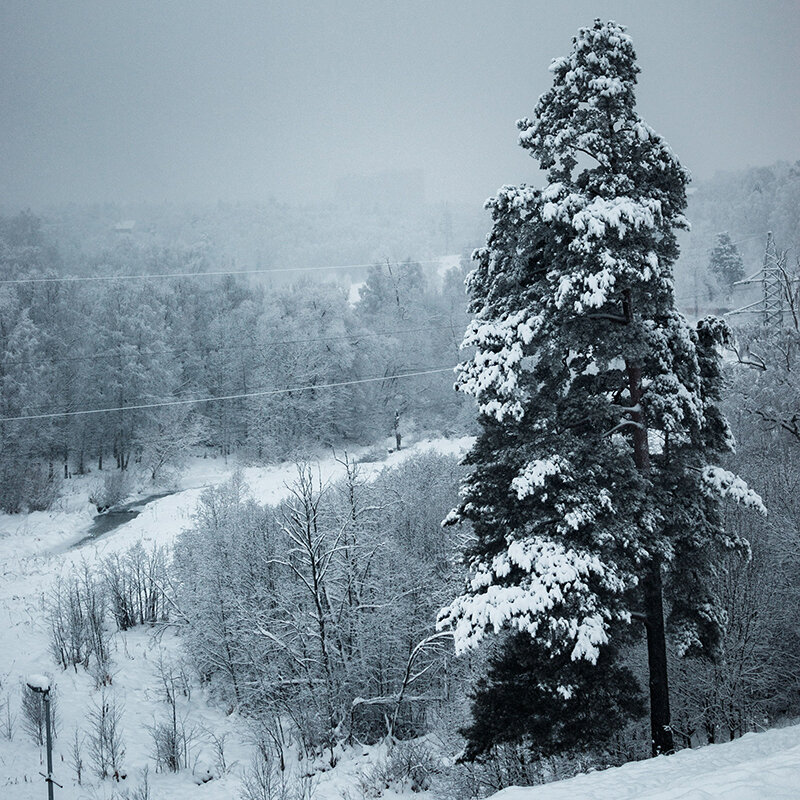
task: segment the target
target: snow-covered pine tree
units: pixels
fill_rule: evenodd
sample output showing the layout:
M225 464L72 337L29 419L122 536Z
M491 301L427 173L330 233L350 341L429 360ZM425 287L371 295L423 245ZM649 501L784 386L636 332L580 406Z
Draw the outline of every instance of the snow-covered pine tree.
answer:
M711 464L733 445L727 424L716 405L721 381L717 347L727 333L723 323L709 318L692 331L675 309L671 268L678 254L674 229L684 227L686 173L668 146L636 113L634 91L639 70L631 40L620 24L597 21L574 37L571 55L553 61L554 86L540 98L533 118L519 121L520 142L549 174L546 188L504 187L487 203L495 222L468 281L473 319L463 342L475 352L459 369L457 388L477 397L481 432L467 460L473 472L462 488L462 502L444 522L472 522L475 538L466 556L472 574L463 594L440 613L439 625L453 627L458 652L475 645L488 633L517 628L554 653L595 662L603 646L633 620L643 622L647 636L653 753L672 751L663 604L666 593L677 650L682 654L712 652L721 615L705 582L721 550L747 546L724 535L719 508L721 494L758 507L761 501L740 479Z
M727 232L722 232L717 235L717 242L710 255L709 264L710 271L716 276L727 292L731 292L735 282L746 277L742 258L736 246Z
M503 638L500 647L491 656L486 677L479 679L472 695L472 723L461 731L467 741L462 758L469 761L481 759L502 744L522 744L534 758L602 750L633 720L641 718L644 712L644 696L632 671L622 664L613 643L605 644L594 664L584 659L571 660L569 651L554 653L539 645L525 633L516 632Z

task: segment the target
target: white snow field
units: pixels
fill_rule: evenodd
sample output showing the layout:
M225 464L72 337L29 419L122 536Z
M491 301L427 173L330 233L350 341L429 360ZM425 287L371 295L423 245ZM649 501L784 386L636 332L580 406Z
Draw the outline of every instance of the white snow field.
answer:
M681 751L674 755L624 765L537 787L512 787L493 795L492 800L711 800L795 800L800 797L800 724L789 727L747 734L736 741Z
M46 753L22 730L20 708L22 685L34 675L52 677L57 706L58 736L54 744L54 779L64 787L55 789L58 800L93 800L97 798L124 798L126 790L132 794L148 764L152 800L235 800L239 795L242 769L248 765L252 753L246 721L205 700L202 690L195 686L189 700L179 700L179 712L196 731L194 771L155 775L149 726L162 717L166 708L159 691L158 660L176 660L180 654L179 638L169 630L157 636L147 627L112 635L113 682L108 691L121 703L127 777L124 781L100 781L92 775L86 746L83 786L78 785L71 765L70 746L76 728L87 730L87 715L98 695L93 679L84 669L63 672L49 653L47 627L43 617L44 597L56 582L140 541L146 546L171 544L188 523L205 487L219 484L230 477L236 466L219 459L197 459L180 479L180 491L147 504L138 517L100 538L72 548L85 534L96 512L88 500L91 479L73 479L57 511L0 516L0 721L0 800L27 800L48 796L41 773ZM343 753L337 768L317 776L316 800L341 799L358 769L381 757L380 747ZM254 498L263 503L279 501L297 474L294 463L242 470ZM461 454L470 446L471 439L423 441L376 463L360 464L361 474L368 477L418 452L433 448L440 452ZM225 759L232 768L226 776L214 768L213 746L206 731L226 736ZM318 474L323 482L337 478L344 468L331 456L318 461ZM12 740L5 735L6 703L15 719ZM198 779L210 769L216 776L205 784Z
M137 541L169 545L188 523L204 487L221 483L231 475L235 467L218 459L196 460L182 477L179 491L147 504L138 517L102 538L72 549L90 525L95 512L87 500L91 479L75 479L57 511L0 517L0 800L34 800L48 796L42 776L44 753L22 729L20 714L21 684L35 676L53 680L57 696L58 732L54 755L54 779L64 786L54 790L57 800L93 800L131 797L148 765L152 800L235 800L239 797L241 774L252 753L246 720L207 701L201 689L194 687L190 699L180 701L179 711L196 731L194 769L172 774L155 774L148 726L163 715L166 706L159 696L158 658L178 659L181 643L170 630L157 637L150 628L139 628L112 636L114 671L111 691L121 702L127 778L121 782L94 779L87 762L83 784L79 787L70 764L70 744L76 728L87 729L86 717L97 694L92 677L83 670L63 672L49 654L47 629L43 617L43 597L57 581L116 552L123 551ZM682 800L721 798L740 800L800 798L800 725L746 736L737 741L598 772L541 787L506 789L493 800L623 800L635 798ZM380 746L344 751L336 768L316 775L315 800L361 800L364 796L357 784L358 774L382 758ZM293 463L243 470L254 497L263 503L279 500L296 474ZM377 463L361 465L365 477L427 448L453 453L464 453L471 439L425 441ZM208 731L227 736L224 756L232 769L223 775L217 769ZM318 462L321 479L336 478L342 467L331 457ZM432 800L431 794L396 793L387 789L384 798ZM16 718L11 741L5 734L5 702ZM216 776L205 784L199 781L209 768Z

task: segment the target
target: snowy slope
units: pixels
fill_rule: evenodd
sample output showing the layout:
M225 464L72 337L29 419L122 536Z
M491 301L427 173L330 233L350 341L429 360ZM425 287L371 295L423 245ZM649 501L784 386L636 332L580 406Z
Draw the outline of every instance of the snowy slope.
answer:
M93 566L112 553L126 550L137 541L169 545L187 527L204 488L227 480L235 466L211 459L196 461L182 479L183 489L146 505L139 516L104 537L75 548L70 546L84 537L95 512L87 500L89 487L74 480L72 493L60 503L60 511L22 515L0 515L0 718L7 701L17 718L12 740L7 740L0 721L0 800L23 800L47 795L40 775L43 753L21 729L19 717L21 685L31 673L52 674L58 695L59 735L54 748L54 778L65 786L56 792L59 800L110 797L117 784L111 783L77 786L69 761L69 744L76 726L85 729L87 712L97 695L92 678L83 670L63 672L48 653L48 635L43 616L43 599L57 581L82 569L82 564ZM142 770L148 763L153 797L168 800L201 797L205 800L227 800L238 796L241 768L249 762L251 750L245 721L207 702L198 688L179 710L198 733L194 747L198 774L213 764L212 746L206 730L228 734L225 760L238 766L198 788L191 774L155 775L148 726L163 715L165 707L159 696L158 658L177 659L180 651L178 639L170 631L156 638L150 629L136 629L112 636L114 670L112 690L122 703L128 789L138 780ZM296 465L290 463L242 470L254 498L264 503L276 503L296 476ZM374 751L346 754L335 771L321 776L315 798L342 798L341 788L351 781L359 758L373 759L381 754ZM385 461L359 465L365 478L418 452L433 448L440 452L463 453L471 439L429 441L390 455ZM316 467L323 482L340 476L344 468L332 457L321 460Z
M751 733L733 742L708 746L694 750L684 750L674 755L625 765L534 788L510 788L493 795L492 800L620 800L754 800L795 800L800 797L800 725L755 734Z
M0 517L0 718L4 700L10 699L12 711L19 717L20 681L32 673L52 673L60 696L60 735L55 748L55 776L65 787L55 792L58 800L88 800L110 798L119 785L111 783L77 786L69 762L69 743L76 725L85 727L86 712L97 693L89 674L60 671L51 659L42 614L42 597L58 579L138 542L169 544L188 523L204 486L218 484L229 477L235 466L211 459L196 461L183 478L180 491L147 504L140 516L101 539L72 550L68 547L83 536L94 516L86 487L66 497L57 512ZM624 800L636 798L683 800L722 798L738 800L800 798L800 726L743 737L738 741L612 769L537 788L512 788L496 794L494 800ZM207 702L198 688L179 710L198 733L195 749L198 774L214 761L206 730L228 734L225 759L234 766L230 773L198 787L189 771L173 775L154 775L148 726L165 710L158 693L157 659L178 657L179 641L169 632L156 639L149 629L138 629L113 636L115 670L112 687L123 703L128 790L135 784L144 766L149 764L153 800L233 800L239 796L240 772L251 756L246 721ZM17 725L11 742L4 737L0 720L0 800L27 800L47 795L39 773L44 755ZM345 753L336 769L318 776L315 800L361 797L356 784L358 773L382 756L379 747ZM283 496L296 471L293 464L243 470L254 497L263 502L274 502ZM461 453L471 444L469 439L421 443L378 463L361 465L366 476L428 447L441 452ZM337 477L342 467L331 457L318 462L322 480ZM407 792L404 800L431 800L430 795ZM386 799L398 796L387 790Z

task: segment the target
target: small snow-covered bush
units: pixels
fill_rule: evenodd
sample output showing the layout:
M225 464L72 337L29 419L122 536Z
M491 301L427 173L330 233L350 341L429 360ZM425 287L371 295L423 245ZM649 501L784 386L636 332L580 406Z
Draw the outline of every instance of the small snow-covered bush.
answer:
M119 503L129 495L133 489L134 478L128 470L115 470L105 474L102 482L92 493L89 497L89 501L96 506L98 512L103 512Z
M157 771L177 772L190 766L192 747L197 739L197 729L187 726L186 719L178 713L178 696L181 695L188 699L191 694L186 673L182 666L164 660L162 652L158 662L158 674L167 708L165 714L148 727L153 742L153 754Z
M435 796L441 800L476 800L487 797L511 785L528 786L537 785L556 779L570 777L574 772L561 774L556 771L554 759L543 760L531 757L529 750L525 745L504 744L495 748L481 761L464 762L453 758L433 776L432 785Z
M386 753L374 763L360 772L357 779L357 788L360 795L365 798L380 798L390 789L398 793L402 793L409 790L416 793L426 791L431 788L433 777L441 771L440 761L427 743L422 739L395 743Z
M439 771L439 763L435 755L425 743L420 741L409 741L396 744L388 754L387 763L392 780L395 785L409 788L414 792L426 791L430 788L432 777Z
M62 482L60 478L41 465L33 468L29 471L25 495L27 508L31 511L45 511L50 509L61 494Z
M84 753L86 742L86 738L76 726L73 732L73 738L70 740L69 747L68 761L74 772L78 785L82 785L82 781L85 769L85 760Z
M148 727L152 740L152 752L157 771L177 772L188 767L190 763L192 745L196 738L194 730L186 726L186 720L175 716L168 715L161 720L155 722Z
M282 768L272 759L265 755L261 750L254 754L249 766L243 774L240 792L240 800L314 800L316 785L313 777L287 768Z
M77 671L77 664L88 666L89 654L83 605L77 583L73 581L63 584L58 581L46 603L46 616L50 630L50 650L56 661L65 669L72 667Z
M225 775L233 769L238 762L228 762L226 755L226 742L228 734L226 733L217 734L212 729L205 729L204 732L213 749L214 757L214 769L218 775Z
M149 780L149 770L146 766L141 772L138 784L133 788L127 791L125 795L125 800L151 800L151 794Z
M76 671L79 664L88 670L92 661L92 672L98 686L110 683L110 655L106 625L106 597L102 586L85 563L81 574L64 583L57 583L46 603L46 616L50 630L50 650L55 659L65 670L72 666Z

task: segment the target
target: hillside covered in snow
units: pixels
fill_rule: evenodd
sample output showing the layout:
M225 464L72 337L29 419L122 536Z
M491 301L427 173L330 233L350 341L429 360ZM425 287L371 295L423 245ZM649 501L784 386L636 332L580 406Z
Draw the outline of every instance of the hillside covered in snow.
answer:
M624 765L533 788L508 788L493 796L492 800L615 800L783 800L793 800L800 795L800 724L789 727L748 734L733 742L711 745L693 750L684 750L673 755Z
M216 703L188 672L179 637L170 626L137 626L125 631L109 631L112 671L104 686L96 686L96 677L79 665L64 671L53 658L48 607L56 590L141 543L148 552L154 547L169 547L191 522L206 489L225 483L237 469L222 459L197 459L184 474L176 491L166 495L139 499L138 515L94 539L85 536L100 519L88 499L94 476L77 479L54 511L0 516L0 796L4 800L28 800L46 792L40 773L44 769L45 747L34 744L21 706L30 676L43 673L53 679L57 736L54 743L54 779L64 786L56 792L60 800L84 800L88 798L144 798L145 780L151 788L151 798L225 800L240 796L242 779L256 747L247 718ZM323 761L298 763L298 752L287 742L285 753L292 783L319 800L339 798L365 774L380 767L386 757L381 745L338 751L335 770ZM179 723L187 732L188 767L155 773L153 728L164 715L164 664L183 684L176 707ZM121 713L124 777L100 781L94 773L89 730L101 697L113 698ZM295 463L243 468L240 474L259 503L276 503L287 495L298 471ZM422 453L460 454L470 439L423 442L378 461L358 464L365 481ZM322 484L341 478L344 465L331 456L314 463L314 470ZM82 759L82 783L77 781L77 762Z

